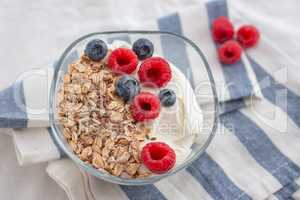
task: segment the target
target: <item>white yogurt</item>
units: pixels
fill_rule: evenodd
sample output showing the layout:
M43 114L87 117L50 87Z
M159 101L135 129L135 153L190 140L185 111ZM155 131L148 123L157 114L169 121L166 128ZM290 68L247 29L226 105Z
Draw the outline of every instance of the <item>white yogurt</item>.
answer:
M172 73L172 78L168 84L164 88L174 89L177 98L176 102L173 106L169 107L165 107L161 106L160 116L147 124L151 127L151 137L156 137L155 141L159 141L163 142L167 144L174 149L176 156L176 162L175 166L182 164L189 155L191 151L191 147L195 140L201 129L203 120L203 116L200 108L197 102L196 97L190 83L182 72L172 64L168 61L171 67ZM114 41L110 47L112 49L123 47L130 48L130 46L128 43L121 41ZM157 95L162 88L156 88L142 87L140 91L145 91L150 92ZM151 142L153 141L148 141L142 144L141 149L147 142ZM135 72L133 76L137 76Z

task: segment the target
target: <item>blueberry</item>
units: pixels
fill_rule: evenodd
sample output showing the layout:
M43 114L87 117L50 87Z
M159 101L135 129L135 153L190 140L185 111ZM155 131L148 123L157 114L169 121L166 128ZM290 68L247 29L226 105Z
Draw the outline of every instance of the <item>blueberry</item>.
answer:
M174 91L170 89L164 89L159 92L159 98L161 102L162 105L166 107L169 107L175 104L176 100L176 95Z
M139 82L135 78L128 75L125 75L118 79L118 80L116 84L116 91L118 95L122 97L125 102L127 102L133 99L140 91L140 86Z
M142 60L151 57L153 54L154 48L152 42L147 39L143 38L136 40L133 45L132 49L136 54L138 56L139 60Z
M88 56L91 60L95 61L99 61L105 57L108 51L108 49L106 43L103 41L98 39L95 39L88 42L84 51L84 54Z

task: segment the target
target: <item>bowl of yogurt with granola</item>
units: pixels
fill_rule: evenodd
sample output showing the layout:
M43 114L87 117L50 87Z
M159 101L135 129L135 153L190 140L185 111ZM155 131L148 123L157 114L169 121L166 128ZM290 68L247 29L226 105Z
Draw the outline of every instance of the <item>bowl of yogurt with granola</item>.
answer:
M55 70L50 95L50 122L54 137L62 150L80 167L87 172L99 178L115 183L131 185L149 184L168 176L186 167L204 151L213 137L216 125L217 100L213 86L211 87L212 95L211 105L214 109L209 112L210 118L201 105L201 96L197 94L189 79L182 72L173 61L167 59L159 51L160 47L158 42L162 36L173 38L175 42L182 41L186 45L190 45L198 55L198 59L203 62L204 57L194 44L184 37L169 33L151 32L132 32L93 33L78 39L69 46L61 57ZM213 85L213 80L205 59L204 66L208 72L209 83ZM120 35L130 38L132 42L122 40ZM206 119L210 119L211 124L207 125ZM203 128L210 125L208 129Z

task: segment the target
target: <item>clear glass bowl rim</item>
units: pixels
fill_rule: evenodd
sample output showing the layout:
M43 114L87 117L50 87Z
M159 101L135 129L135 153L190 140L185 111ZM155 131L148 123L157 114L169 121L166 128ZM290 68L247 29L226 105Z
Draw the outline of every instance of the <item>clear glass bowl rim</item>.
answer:
M197 45L189 39L181 35L174 33L165 31L135 30L130 31L126 30L122 30L120 31L114 31L96 32L85 35L79 38L73 42L68 46L60 57L55 67L54 72L53 79L51 85L49 99L49 119L52 132L55 141L58 145L61 150L74 162L90 174L98 178L103 179L110 182L119 184L124 185L142 185L151 184L161 179L169 176L187 167L203 153L204 153L207 148L211 142L215 134L218 122L218 99L215 87L214 79L208 63L203 53ZM55 110L55 105L54 101L56 96L56 86L58 79L58 75L61 68L64 60L69 53L77 44L83 40L93 36L100 35L112 35L115 34L148 34L169 35L184 41L190 45L194 48L201 58L207 71L213 95L214 107L215 110L214 115L214 120L211 132L208 138L205 143L195 155L190 158L183 163L167 173L160 175L151 176L146 178L132 179L118 177L108 174L102 172L86 164L70 151L63 142L60 135L58 134L62 134L59 129L55 122L55 118L54 114Z

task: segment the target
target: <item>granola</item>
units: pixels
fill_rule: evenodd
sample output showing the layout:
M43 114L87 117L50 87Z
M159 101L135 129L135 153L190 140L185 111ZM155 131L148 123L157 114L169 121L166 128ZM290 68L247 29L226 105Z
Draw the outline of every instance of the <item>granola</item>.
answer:
M79 60L69 65L68 72L64 75L63 82L63 86L60 91L59 105L58 107L59 119L62 126L64 136L74 153L83 161L91 165L95 168L113 175L130 178L145 177L150 175L151 173L143 168L139 157L140 153L139 147L142 142L149 139L149 128L142 124L137 124L133 119L129 107L115 92L115 83L118 77L114 73L108 70L104 61L96 62L90 60L87 56L83 55Z

